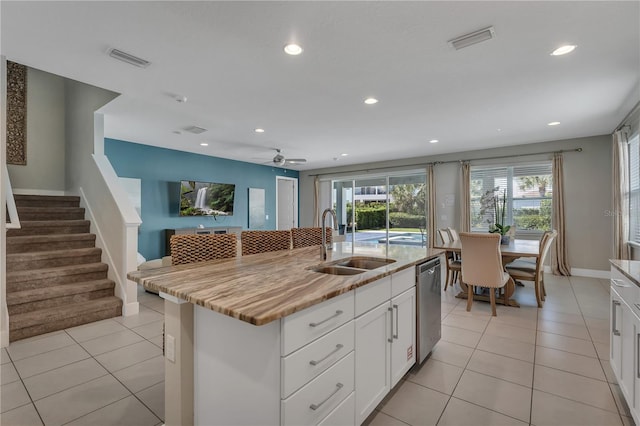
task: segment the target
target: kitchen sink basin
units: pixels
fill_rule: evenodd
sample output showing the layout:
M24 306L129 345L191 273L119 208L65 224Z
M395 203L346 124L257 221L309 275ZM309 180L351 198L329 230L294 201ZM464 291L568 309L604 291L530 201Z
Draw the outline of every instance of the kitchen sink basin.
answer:
M337 275L354 275L366 272L364 269L359 269L341 266L321 266L319 267L311 268L312 271L328 274Z
M336 263L336 265L355 268L370 270L378 268L395 262L395 260L386 258L364 257L350 257L352 258L345 259Z

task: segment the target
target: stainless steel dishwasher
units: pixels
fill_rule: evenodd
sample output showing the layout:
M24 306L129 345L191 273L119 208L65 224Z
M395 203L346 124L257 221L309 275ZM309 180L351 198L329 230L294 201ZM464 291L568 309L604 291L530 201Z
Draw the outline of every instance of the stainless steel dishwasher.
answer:
M441 337L441 283L440 258L436 258L416 266L417 316L417 363L421 364Z

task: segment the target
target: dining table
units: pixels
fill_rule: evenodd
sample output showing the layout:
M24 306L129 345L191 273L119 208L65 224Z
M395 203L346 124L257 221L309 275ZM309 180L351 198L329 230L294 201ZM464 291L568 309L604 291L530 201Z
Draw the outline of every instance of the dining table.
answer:
M535 258L536 262L539 255L539 240L515 239L510 239L509 244L501 244L500 247L503 267L509 263L521 257ZM516 284L511 276L504 288L506 296L506 301L501 297L496 298L496 303L516 307L520 307L519 303L511 298L515 292ZM455 253L460 257L462 254L462 248L461 239L443 244L436 244L435 248L444 250L448 253ZM458 298L467 299L467 287L462 278L459 283L462 290L455 296ZM489 295L474 293L474 300L490 301Z

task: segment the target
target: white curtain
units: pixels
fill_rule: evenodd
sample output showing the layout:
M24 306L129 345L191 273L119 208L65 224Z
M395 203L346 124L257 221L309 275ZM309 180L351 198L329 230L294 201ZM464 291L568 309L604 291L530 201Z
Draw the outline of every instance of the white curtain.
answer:
M436 235L436 219L435 215L436 197L436 190L433 164L429 164L427 167L427 181L428 195L427 208L428 212L427 223L427 229L428 247L433 248L436 242L435 233Z
M319 202L320 194L320 183L319 178L317 175L314 179L314 214L313 227L320 227L320 216L319 212L320 208Z
M554 275L560 275L571 276L571 270L568 261L568 255L566 241L564 202L563 167L563 157L562 153L555 153L553 159L552 177L553 181L552 206L553 214L553 226L558 232L555 242L555 254L552 258L552 270Z
M460 232L470 232L470 218L471 214L470 212L471 208L470 203L470 164L467 160L461 163L461 200L460 223Z
M613 233L614 255L614 259L629 259L628 234L629 236L629 205L628 190L629 186L628 163L628 145L626 139L621 131L616 131L613 135L612 146L613 168L613 212L613 225L614 229Z

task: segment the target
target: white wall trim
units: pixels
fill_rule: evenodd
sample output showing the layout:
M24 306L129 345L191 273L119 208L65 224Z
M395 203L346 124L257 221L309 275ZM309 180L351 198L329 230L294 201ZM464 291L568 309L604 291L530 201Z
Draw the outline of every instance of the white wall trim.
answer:
M18 188L14 188L12 192L16 195L34 195L57 196L63 196L68 194L63 190L54 190L34 189Z
M610 270L599 270L580 268L571 268L571 275L574 276L587 277L609 279L610 277ZM551 267L547 265L543 268L545 273L551 273Z
M115 291L117 296L123 301L123 307L122 312L123 316L133 315L139 313L139 304L137 301L133 302L129 302L125 291L127 283L122 281L121 277L117 274L114 260L106 244L101 230L91 207L87 202L84 190L81 186L79 189L81 201L81 205L86 209L86 212L91 223L91 230L96 236L96 246L102 249L102 255L109 267L108 272L108 278L112 280L116 283Z

